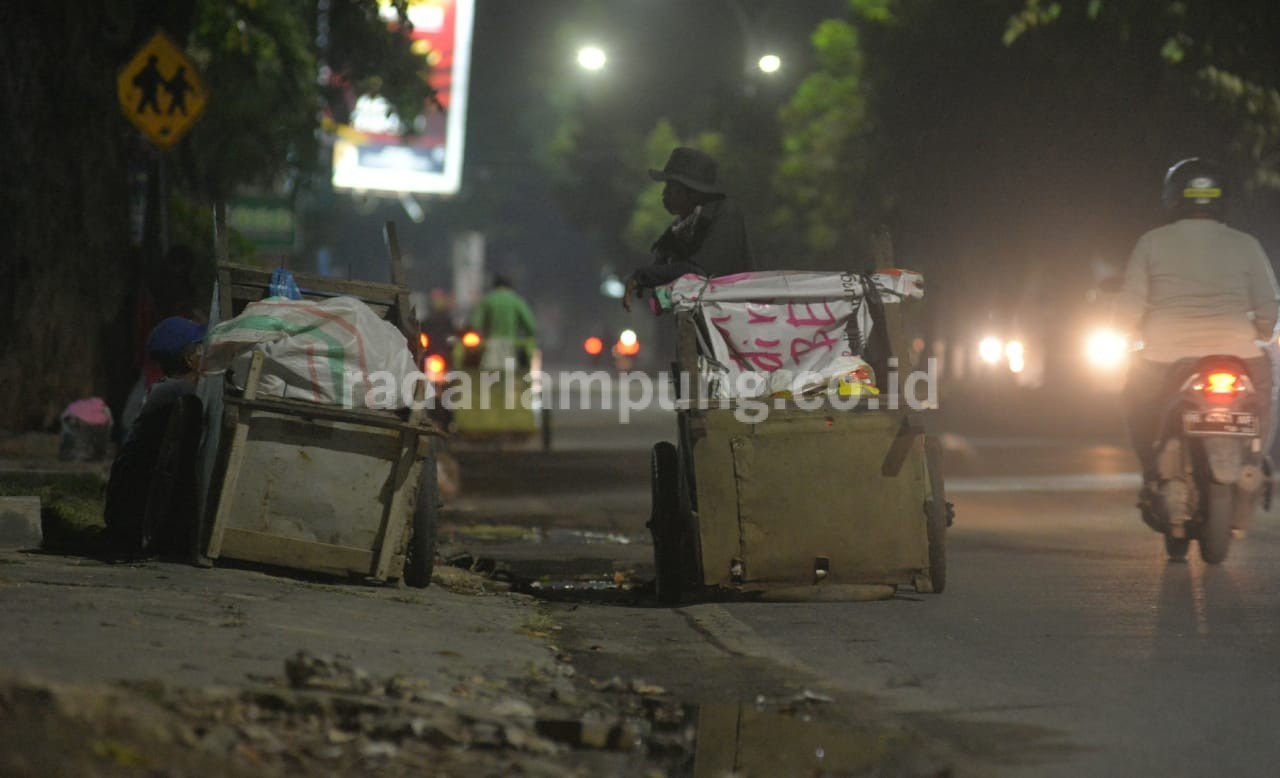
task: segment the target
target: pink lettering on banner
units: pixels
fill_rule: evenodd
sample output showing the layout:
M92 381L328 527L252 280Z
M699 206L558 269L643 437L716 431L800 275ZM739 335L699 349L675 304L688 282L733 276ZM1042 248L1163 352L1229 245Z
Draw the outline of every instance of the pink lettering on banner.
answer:
M765 351L735 353L731 356L740 369L754 369L762 372L771 373L781 369L784 365L784 359L782 353ZM780 343L780 340L773 343Z
M784 368L798 369L803 365L826 361L821 355L850 354L850 347L842 332L841 325L847 315L824 302L787 304L785 317L781 304L749 303L728 311L722 308L719 315L708 315L706 321L720 334L730 353L731 360L739 370L771 373Z
M817 306L811 303L801 305L795 304L787 304L788 313L787 322L796 327L808 327L823 328L835 324L837 318L828 303L824 302Z
M799 366L801 357L819 349L825 349L829 352L833 350L840 344L839 340L833 337L827 331L818 331L812 339L798 338L793 339L790 344L790 350L792 362Z
M720 333L726 343L732 343L732 336L728 325L732 320L732 315L717 316L709 317L711 323Z
M778 315L767 315L748 306L747 310L748 316L748 324L752 325L763 324L771 324L777 322ZM772 307L766 306L766 311Z
M764 372L770 373L780 369L784 366L784 359L782 353L776 349L781 345L781 339L768 339L756 337L753 344L757 351L743 351L734 355L734 359L740 369L753 369Z

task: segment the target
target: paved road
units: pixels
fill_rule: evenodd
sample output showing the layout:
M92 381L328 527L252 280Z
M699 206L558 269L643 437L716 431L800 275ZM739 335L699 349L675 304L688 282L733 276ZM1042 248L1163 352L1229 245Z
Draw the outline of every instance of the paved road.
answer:
M725 662L765 656L824 681L827 688L870 693L928 732L980 753L982 737L1014 740L986 750L980 771L1043 775L1274 775L1280 762L1280 739L1272 734L1280 714L1280 535L1276 516L1266 516L1220 568L1164 561L1160 539L1140 524L1132 505L1137 483L1130 455L1117 440L1097 442L950 434L947 438L949 486L959 515L951 539L948 592L936 598L904 592L891 602L788 604L727 603L683 609L681 615L698 629L667 632L663 640L725 642L722 630L748 649L727 651ZM568 451L521 461L464 454L464 478L486 487L485 497L464 496L450 516L455 525L501 521L538 527L543 542L578 528L593 528L633 542L623 545L554 542L496 545L489 550L533 571L560 564L559 574L580 570L644 566L648 552L642 527L647 511L645 436L605 426L596 433L609 451ZM595 623L619 630L631 622L661 626L653 608L622 619L602 605L587 605L572 612L573 631L589 636ZM664 420L648 416L650 429L661 430ZM964 743L966 725L973 725L974 743Z
M1274 517L1265 518L1222 567L1209 568L1196 559L1182 565L1165 561L1159 538L1139 523L1131 506L1136 480L1107 472L1114 448L1018 448L1018 469L1033 470L1035 461L1058 466L1013 477L1000 472L953 478L952 489L960 518L950 540L948 593L940 597L904 598L882 603L780 608L751 604L727 606L735 617L811 666L853 688L885 695L903 710L955 712L974 719L1007 720L1041 726L1064 737L1069 750L1027 771L1040 775L1276 775L1280 747L1272 726L1280 712L1280 538Z

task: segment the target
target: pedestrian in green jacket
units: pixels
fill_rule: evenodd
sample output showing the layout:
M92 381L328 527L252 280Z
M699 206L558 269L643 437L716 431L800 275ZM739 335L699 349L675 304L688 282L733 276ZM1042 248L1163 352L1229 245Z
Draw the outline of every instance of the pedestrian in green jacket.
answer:
M522 297L514 291L509 281L501 276L495 276L491 291L483 298L470 317L469 326L482 336L483 341L482 370L501 370L508 359L514 359L521 369L528 369L537 334L536 324L532 311Z

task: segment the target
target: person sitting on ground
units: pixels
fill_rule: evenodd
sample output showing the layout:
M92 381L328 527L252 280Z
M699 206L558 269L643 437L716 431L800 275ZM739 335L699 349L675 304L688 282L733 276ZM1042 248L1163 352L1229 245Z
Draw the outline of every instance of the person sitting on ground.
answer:
M205 336L206 325L177 316L162 320L150 334L147 343L148 356L159 364L164 377L152 386L136 419L129 429L111 469L104 510L108 551L131 554L154 550L178 550L174 549L147 549L142 527L154 476L159 465L161 450L173 411L188 397L194 396L199 372L200 348ZM192 484L175 485L177 489L193 488Z

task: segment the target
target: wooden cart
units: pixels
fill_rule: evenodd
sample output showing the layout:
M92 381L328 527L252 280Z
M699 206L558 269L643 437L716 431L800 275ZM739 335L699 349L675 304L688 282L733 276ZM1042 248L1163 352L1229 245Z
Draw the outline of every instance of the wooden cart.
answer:
M206 409L206 431L199 462L200 522L199 533L207 559L233 559L307 571L387 581L403 577L409 585L427 586L431 575L438 504L434 442L442 433L427 419L425 410L401 411L351 410L299 401L259 397L257 391L264 355L253 356L243 395L236 396L222 376L205 377L198 390ZM402 278L395 224L387 222L385 236L392 269L392 284L342 280L303 274L293 276L305 300L343 295L355 297L401 329L417 357L417 331ZM238 315L246 305L269 296L271 271L219 262L211 325Z
M550 451L552 444L551 408L542 405L542 355L532 337L516 345L523 354L522 369L513 364L511 370L503 370L491 381L479 367L480 355L476 346L468 346L464 338L455 343L451 363L458 381L469 388L470 394L461 398L461 402L452 408L451 441L486 448L518 447L536 439L543 451Z
M849 410L833 407L829 401L817 409L801 408L793 400L771 400L768 417L754 423L738 419L732 401L698 403L698 396L682 398L677 410L679 442L660 442L652 448L652 529L659 600L670 604L701 588L719 588L778 599L874 599L892 595L894 587L908 585L921 592L941 593L945 586L945 534L952 517L940 471L940 450L932 429L934 410L910 408L904 397L893 403L886 390L902 383L888 381L890 357L897 357L904 372L912 369L901 317L905 303L885 305L873 345L877 353L869 356L882 390L873 410L865 402ZM674 374L698 376L699 348L698 328L709 326L697 312L678 313L679 352Z

